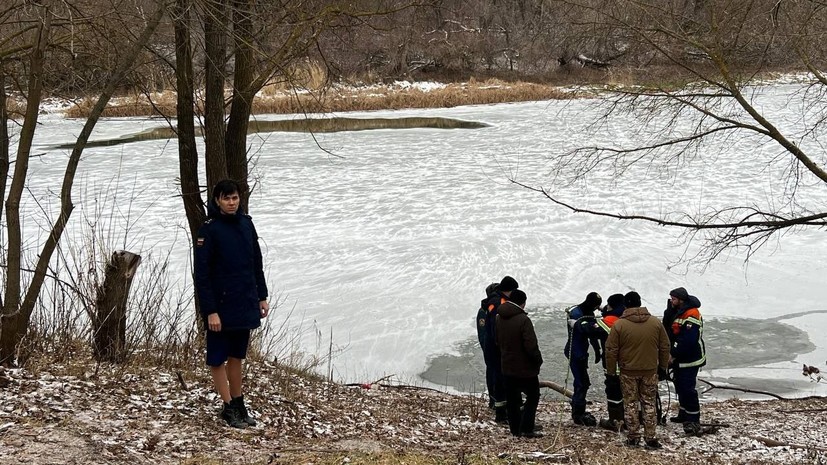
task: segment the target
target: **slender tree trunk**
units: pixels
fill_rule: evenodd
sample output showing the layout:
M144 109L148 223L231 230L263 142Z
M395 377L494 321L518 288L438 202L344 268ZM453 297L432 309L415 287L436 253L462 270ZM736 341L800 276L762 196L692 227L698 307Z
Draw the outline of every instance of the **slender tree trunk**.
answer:
M206 11L204 19L206 65L205 74L205 153L208 190L219 181L228 177L225 147L225 132L224 89L228 26L226 0L206 0Z
M177 122L179 157L179 170L182 198L191 236L194 240L198 230L205 218L203 202L200 193L198 174L198 156L195 136L194 91L191 38L190 0L177 0L173 11L176 46L177 117Z
M10 143L8 129L7 96L5 87L6 77L4 68L5 64L3 61L0 61L0 198L5 198L5 193L7 178L9 172L10 150ZM2 221L2 209L0 209L0 221ZM0 308L2 308L2 300L0 300Z
M165 12L165 6L159 2L157 11L147 22L140 36L132 43L132 47L119 56L119 60L98 100L92 109L77 139L67 164L61 189L61 206L59 216L48 236L39 255L31 281L22 303L18 305L20 289L20 247L19 202L25 180L25 170L19 166L21 150L19 148L10 195L11 201L13 192L17 197L13 210L7 208L7 212L14 211L15 217L15 234L16 248L9 251L9 276L14 275L15 282L7 279L7 297L3 313L10 316L0 328L0 363L13 360L15 349L28 331L31 315L43 284L51 257L67 224L74 207L71 196L73 183L81 155L96 124L111 97L158 26ZM42 52L46 45L37 43L34 54L40 49L40 65L36 67L34 57L31 74L38 88L38 100L33 102L30 88L26 121L21 132L21 149L25 138L29 140L25 155L26 164L35 127L30 128L30 134L25 132L29 117L33 112L35 122L39 107L39 76L42 69ZM10 233L8 244L12 244L12 217L7 217ZM14 296L14 306L9 304L8 296ZM12 264L13 253L18 256ZM49 37L43 33L44 26L41 30L41 36ZM22 177L18 179L18 169ZM14 294L8 292L13 287ZM19 187L14 184L19 182Z
M5 198L5 191L9 169L10 151L10 144L8 130L7 95L5 88L6 77L5 74L4 62L0 59L0 199ZM3 304L4 298L0 294L0 327L2 327ZM2 221L3 208L0 208L0 221ZM0 244L3 243L2 236L2 232L0 229ZM0 250L2 250L2 245L0 245Z
M16 347L22 337L19 337L21 316L21 289L22 235L20 219L20 204L26 181L31 148L37 124L42 91L43 78L42 74L45 51L48 45L51 25L51 14L48 8L44 8L43 21L38 27L33 48L30 54L30 66L24 122L20 132L15 167L8 197L5 202L6 214L6 224L8 232L8 255L4 304L0 316L0 364L13 362Z
M228 176L241 184L242 206L247 212L248 208L249 188L248 181L247 134L252 106L252 101L258 89L252 88L255 73L254 52L252 47L253 37L252 26L253 0L233 0L233 23L235 60L233 94L225 142L228 170Z

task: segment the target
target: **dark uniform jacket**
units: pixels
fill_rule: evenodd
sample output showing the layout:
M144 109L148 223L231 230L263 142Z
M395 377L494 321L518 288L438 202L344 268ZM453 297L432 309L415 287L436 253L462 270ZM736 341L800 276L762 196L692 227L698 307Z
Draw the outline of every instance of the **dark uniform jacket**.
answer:
M476 316L476 324L479 342L482 349L485 350L486 324L488 314L489 302L492 297L497 291L498 283L491 283L486 288L486 298L482 300Z
M564 355L571 360L578 361L587 360L589 357L589 344L593 347L595 354L599 354L601 349L599 340L596 336L595 331L596 319L593 311L589 313L584 312L579 305L568 310L568 327L569 335L564 350Z
M209 218L199 230L195 246L195 284L199 299L201 313L205 320L208 315L217 312L221 320L223 330L242 329L253 329L260 326L260 301L267 299L268 292L264 276L261 251L258 242L258 236L250 217L239 210L233 215L223 215L212 199L208 206Z
M697 297L690 295L679 309L669 308L665 311L664 324L671 343L671 355L673 359L673 367L680 368L703 367L706 363L705 345L703 339L703 321L698 308L701 304Z
M511 302L505 302L497 308L498 315L496 323L496 332L497 344L501 353L502 369L503 375L524 378L528 378L538 376L543 361L535 331L532 323L525 311L519 306Z

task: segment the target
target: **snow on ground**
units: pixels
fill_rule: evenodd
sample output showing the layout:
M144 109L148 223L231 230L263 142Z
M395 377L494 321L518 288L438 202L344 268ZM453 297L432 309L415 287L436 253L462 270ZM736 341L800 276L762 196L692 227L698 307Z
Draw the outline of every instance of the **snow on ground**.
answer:
M511 437L506 428L493 422L480 397L454 395L392 383L346 386L306 380L269 363L255 362L248 364L246 399L260 425L243 430L229 429L218 420L216 395L211 391L207 370L180 375L164 369L81 366L75 362L67 364L54 363L36 374L19 368L0 374L0 463L62 464L179 463L313 463L372 463L377 459L369 454L387 453L404 462L405 454L430 456L429 463L456 463L458 454L478 457L481 463L490 463L496 457L515 460L531 457L540 462L556 462L616 464L819 464L827 461L827 398L790 401L731 401L703 404L703 422L727 424L716 433L697 437L685 437L679 425L670 423L657 429L664 449L653 451L623 446L624 434L571 424L568 404L549 393L542 398L538 419L546 436L531 440ZM308 459L313 450L335 455L326 462ZM589 408L599 417L606 407L597 402Z

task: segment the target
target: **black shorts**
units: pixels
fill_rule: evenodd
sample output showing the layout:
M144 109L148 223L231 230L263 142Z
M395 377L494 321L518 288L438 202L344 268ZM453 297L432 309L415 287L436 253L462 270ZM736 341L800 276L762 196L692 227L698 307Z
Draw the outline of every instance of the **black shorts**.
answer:
M246 329L240 330L226 330L218 332L207 330L206 335L206 364L215 367L220 366L227 361L229 357L240 359L245 359L250 339L251 330Z

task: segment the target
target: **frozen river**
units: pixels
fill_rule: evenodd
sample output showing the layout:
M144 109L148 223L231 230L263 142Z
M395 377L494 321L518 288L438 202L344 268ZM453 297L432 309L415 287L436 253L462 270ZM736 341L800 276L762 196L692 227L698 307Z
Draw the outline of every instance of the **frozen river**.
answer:
M370 381L392 374L404 382L447 384L464 391L479 391L481 383L474 317L485 286L507 274L514 276L528 295L530 313L537 318L546 365L542 376L562 383L563 307L578 302L592 289L607 295L636 289L654 314L660 315L669 290L682 285L703 302L710 362L701 377L803 395L827 392L801 375L802 362L826 368L827 303L822 298L827 270L824 231L795 231L762 248L744 267L743 256L722 257L703 270L695 266L670 266L695 248L682 242L674 230L567 213L540 196L507 182L512 175L524 182L542 184L548 173L547 156L598 140L615 141L631 138L635 121L620 118L595 133L589 126L596 114L590 100L579 100L347 114L355 118L446 117L488 124L478 129L386 129L311 135L292 131L251 135L256 182L251 212L261 237L270 288L281 300L269 323L277 328L286 325L290 337L276 342L281 348L326 356L333 338L333 376L342 381ZM122 235L127 223L129 249L159 258L169 253L176 286L188 292L191 250L176 186L178 171L175 141L150 140L87 149L76 184L76 210L65 243L83 241L83 215L99 209L117 212L113 235ZM589 207L664 212L730 202L759 202L775 195L764 188L776 174L764 168L772 148L734 145L722 147L688 167L688 174L668 183L641 175L618 186L610 178L593 183L569 198ZM30 193L41 202L27 201L29 229L43 220L39 208L54 208L67 152L54 146L72 141L83 123L45 115L36 141L39 157L31 163ZM164 125L163 120L113 119L100 122L91 139L112 139ZM785 119L785 96L795 88L778 85L766 91L768 110ZM827 189L822 185L803 191L812 208L827 209ZM262 120L294 119L298 116L258 117Z

